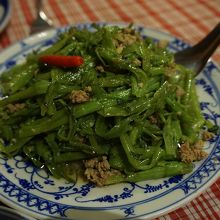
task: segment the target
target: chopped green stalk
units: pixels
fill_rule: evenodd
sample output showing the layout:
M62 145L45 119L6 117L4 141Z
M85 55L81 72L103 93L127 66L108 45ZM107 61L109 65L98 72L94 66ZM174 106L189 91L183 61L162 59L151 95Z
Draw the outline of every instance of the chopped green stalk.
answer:
M151 99L147 98L142 99L144 98L137 99L128 104L128 107L131 113L140 113L145 112L145 115L146 117L150 115L158 109L162 109L164 107L165 101L165 95L167 90L168 84L166 81L155 93L153 97Z
M146 170L133 173L127 176L122 174L118 174L111 176L108 177L104 185L108 185L123 182L136 182L153 179L157 179L167 177L178 175L186 174L192 172L193 168L192 164L187 164L180 162L161 162L155 167L149 170Z
M129 114L127 110L126 112L126 109L122 107L118 106L111 106L109 107L103 108L102 110L98 111L98 115L99 114L104 117L122 116L128 116Z
M4 106L10 103L17 102L25 99L32 98L32 97L40 95L45 94L50 83L47 81L42 80L37 82L25 90L18 91L18 92L8 97L1 100L0 101L0 106Z
M59 127L60 126L65 124L68 122L68 118L67 111L65 109L58 111L54 116L50 117L46 117L29 122L27 122L24 124L23 125L19 131L19 137L23 138L25 137L29 137L37 135L41 133L47 132Z
M107 77L98 78L97 80L97 84L102 87L117 87L125 85L129 83L129 78L125 77L127 76L121 75L114 75L114 77L107 76Z
M52 162L52 155L48 145L44 144L43 141L37 141L36 146L36 153L46 161L50 162L51 160Z
M10 157L17 154L20 150L22 147L23 146L31 139L30 137L26 137L24 138L16 138L12 139L10 143L7 145L5 145L3 141L0 138L0 151L6 155Z
M172 120L169 116L165 124L163 131L163 136L165 144L166 154L172 158L176 158L177 154L177 151L179 140L177 136L177 132L180 133L174 129L177 129L172 126L174 126L174 122Z
M102 145L98 144L96 137L94 135L90 135L89 138L89 140L93 150L93 154L97 154L101 155L106 154L108 153L108 149L107 145L103 145L101 146Z
M186 73L188 73L186 79L185 86L185 90L186 92L183 98L182 102L185 106L184 112L183 113L180 118L182 125L183 134L187 135L189 138L190 142L195 142L198 140L200 131L205 122L205 121L202 115L199 104L197 95L196 94L196 90L194 81L193 77L193 73L189 72Z
M93 182L97 183L95 176L105 185L129 181L138 181L161 178L191 172L192 164L185 164L182 151L179 147L184 146L182 143L193 145L201 139L201 131L205 125L205 130L219 132L217 121L211 118L207 122L203 117L196 92L194 74L182 66L175 64L173 54L149 38L143 39L131 26L124 28L113 26L103 26L93 25L93 32L86 29L71 28L60 35L55 43L44 50L39 49L28 55L26 61L1 74L0 79L1 93L5 96L0 99L0 152L9 157L18 154L24 155L24 160L31 161L36 167L43 167L57 178L64 178L69 181L76 182L78 174L83 175ZM43 46L48 45L47 40Z
M54 44L50 47L45 50L42 51L35 56L39 57L43 55L49 55L57 53L65 46L71 38L72 37L68 34L64 34L61 39L60 39Z
M107 139L112 139L118 137L125 132L129 130L130 130L130 125L129 127L130 120L121 120L116 123L110 130L108 130L108 126L103 117L98 117L97 121L96 122L95 130L97 135L103 137Z
M73 113L74 117L78 118L86 115L97 111L101 109L102 108L102 104L98 101L88 101L90 102L86 102L81 104L75 105L73 109Z
M13 76L7 83L3 84L4 88L4 93L14 94L17 91L23 88L26 84L30 82L30 81L34 76L36 73L38 65L36 64L25 64L23 68L22 68L20 72L16 72L18 73L13 75Z
M141 161L138 160L133 157L131 153L132 153L133 150L131 149L133 148L131 144L129 136L126 134L124 134L120 136L121 143L122 145L128 160L131 165L137 170L145 170L150 169L156 165L160 158L162 158L163 154L163 149L162 151L159 147L154 153L154 155L152 159L150 164L146 164L147 161L148 163L148 159L147 158Z
M73 113L74 117L79 118L81 117L106 108L113 105L117 104L117 102L116 100L108 99L102 99L104 100L90 101L80 104L78 104L73 107Z
M54 157L54 162L56 163L60 163L73 161L86 159L92 157L84 153L80 152L67 152L69 153L65 153L59 154L55 156Z

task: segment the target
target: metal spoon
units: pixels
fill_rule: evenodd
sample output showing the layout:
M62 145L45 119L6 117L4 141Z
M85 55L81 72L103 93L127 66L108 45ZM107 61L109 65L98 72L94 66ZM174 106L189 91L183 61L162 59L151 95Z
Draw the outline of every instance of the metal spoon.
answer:
M197 75L198 75L204 67L211 56L219 45L220 43L220 23L218 23L210 33L198 43L192 47L186 49L176 53L174 56L175 62L184 66L194 71L196 76Z
M53 28L53 23L46 15L42 9L42 0L36 0L36 7L37 17L34 21L31 26L30 34L33 34L47 30L51 28Z

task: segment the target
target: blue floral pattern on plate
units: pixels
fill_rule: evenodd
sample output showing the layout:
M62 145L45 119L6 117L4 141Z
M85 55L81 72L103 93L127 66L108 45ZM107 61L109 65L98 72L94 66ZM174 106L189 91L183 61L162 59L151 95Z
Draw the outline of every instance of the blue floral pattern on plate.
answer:
M205 148L209 154L208 158L198 163L195 163L195 168L192 173L184 176L180 175L173 177L136 183L127 183L104 187L101 189L90 183L77 182L76 184L68 183L64 180L56 180L43 170L38 169L28 162L24 162L20 155L15 156L12 160L0 155L0 164L1 168L0 177L0 199L13 207L29 214L44 219L52 218L59 219L102 219L104 215L104 219L137 219L151 218L156 216L182 204L195 196L216 179L220 171L220 140L218 135L208 142ZM197 77L196 82L200 101L200 105L205 118L211 120L214 124L219 125L220 115L219 109L220 99L219 88L216 82L220 80L220 69L213 62L209 62L203 72ZM25 56L31 51L50 46L55 40L57 35L69 27L66 27L55 31L51 31L43 38L39 35L24 40L11 47L0 55L4 61L0 66L0 72L12 67L14 65L23 61ZM153 30L140 27L136 27L139 32L144 36L149 36L155 40L166 39L169 41L169 50L174 51L183 49L189 46L180 40L166 34ZM84 28L92 29L91 24L79 24L78 28ZM103 22L98 25L103 25Z

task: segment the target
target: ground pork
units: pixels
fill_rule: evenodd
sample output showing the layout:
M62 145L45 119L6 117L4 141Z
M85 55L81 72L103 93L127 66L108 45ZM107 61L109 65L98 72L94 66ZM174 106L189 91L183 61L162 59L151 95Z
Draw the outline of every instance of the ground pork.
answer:
M168 46L169 42L166 40L160 40L157 45L158 45L159 48L166 48Z
M176 64L175 63L171 63L170 65L169 63L169 67L168 65L165 70L165 74L167 77L171 77L176 74Z
M135 35L136 34L134 29L129 27L128 27L123 29L122 28L122 32L126 34L130 34Z
M142 62L138 59L137 58L133 60L133 64L137 66L141 66Z
M213 138L214 136L214 134L213 133L208 131L204 131L202 135L203 140L206 141L207 141Z
M185 93L185 91L182 87L178 86L177 85L176 92L176 96L179 97L183 96Z
M158 121L157 117L156 117L152 115L150 117L149 115L149 120L151 123L152 124L157 124L158 122Z
M17 103L15 104L9 104L6 106L8 111L8 112L13 113L22 109L25 107L25 103Z
M142 82L138 83L138 87L143 88L144 84L145 83Z
M136 33L134 29L130 28L125 28L127 29L123 29L121 33L118 34L116 39L115 39L114 43L116 47L120 47L121 49L121 46L123 50L124 46L132 44L135 42L140 40L140 36Z
M125 33L122 33L121 36L120 34L118 39L122 44L123 45L129 45L137 41L137 39L138 39L136 35L129 34Z
M99 186L103 186L105 184L106 180L109 176L115 175L119 173L119 171L112 169L111 168L106 156L102 156L101 158L95 158L87 160L84 161L85 169L86 167L85 173L84 173L87 179L92 182Z
M90 97L88 93L86 91L80 90L74 91L76 90L72 91L70 95L70 99L72 103L80 103L84 102L89 101Z
M117 53L120 54L121 54L124 48L123 44L119 44L116 49Z
M85 92L88 93L92 92L92 87L90 86L86 86L84 89Z
M104 70L103 66L102 66L98 65L100 66L96 66L96 70L100 72L104 72Z
M122 32L118 33L115 39L113 39L113 42L116 48L117 53L120 54L121 54L126 46L130 45L138 41L140 41L141 38L139 34L135 32L135 30L131 28L125 28L127 29L123 29ZM141 61L137 59L135 61L134 59L134 64L138 66L141 66Z
M199 141L195 143L196 144L192 146L187 142L183 144L181 144L180 151L180 156L182 161L188 163L190 163L194 161L198 161L204 159L208 154L202 149L204 145L204 143L203 141Z

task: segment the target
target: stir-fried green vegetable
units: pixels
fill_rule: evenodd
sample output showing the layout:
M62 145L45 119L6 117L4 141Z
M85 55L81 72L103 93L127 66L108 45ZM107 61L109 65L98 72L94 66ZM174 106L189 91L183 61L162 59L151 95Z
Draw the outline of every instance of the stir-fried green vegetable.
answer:
M43 51L29 55L25 63L14 67L1 75L1 88L5 97L0 102L0 151L9 157L19 153L39 167L43 166L56 177L63 177L71 181L75 181L76 174L79 169L88 180L100 185L104 185L127 181L138 181L188 173L192 171L192 161L203 158L204 154L198 158L193 148L200 139L201 129L205 121L201 114L195 88L193 73L181 66L175 64L172 54L149 39L144 39L130 27L125 28L113 27L96 27L96 32L72 28L67 32L62 34L54 45ZM70 64L76 55L80 61L79 66ZM43 64L42 60L46 60L52 66ZM68 61L64 59L68 55ZM189 154L187 159L187 149Z

